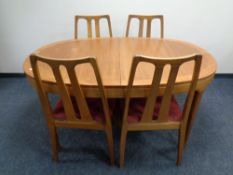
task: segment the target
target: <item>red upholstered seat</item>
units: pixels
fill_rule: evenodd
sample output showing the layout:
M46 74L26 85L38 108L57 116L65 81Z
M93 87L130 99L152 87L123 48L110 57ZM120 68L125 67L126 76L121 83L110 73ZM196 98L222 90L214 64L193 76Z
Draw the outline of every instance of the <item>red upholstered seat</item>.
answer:
M100 98L87 98L87 103L91 114L94 120L101 122L103 122L105 121L105 117L103 109L102 102ZM55 119L59 119L62 120L66 119L66 115L64 109L64 107L61 99L57 103L55 108L53 112L53 116ZM70 98L72 99L73 106L76 113L77 118L80 118L80 113L78 107L74 98ZM109 105L110 109L113 109L114 107L114 100L109 100ZM111 110L110 113L111 115Z
M141 118L144 110L145 102L146 104L146 99L144 98L133 98L135 99L131 99L129 109L128 117L128 121L129 123L136 122L140 121ZM175 98L176 97L172 96L170 106L169 115L169 119L172 121L180 121L182 118L182 113L178 103ZM159 112L162 100L162 97L158 97L157 100L157 101L154 107L153 119L156 120L158 117Z

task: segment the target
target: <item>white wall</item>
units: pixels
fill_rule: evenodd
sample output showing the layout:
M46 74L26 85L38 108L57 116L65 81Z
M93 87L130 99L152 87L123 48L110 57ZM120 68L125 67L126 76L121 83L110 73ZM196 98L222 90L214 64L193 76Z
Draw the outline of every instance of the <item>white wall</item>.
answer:
M49 43L59 40L73 38L73 23L74 15L78 14L87 15L110 14L112 22L113 32L114 36L122 36L125 31L128 14L163 14L165 17L165 38L174 38L188 41L196 44L206 49L215 56L218 61L218 73L233 73L233 9L233 0L141 0L0 0L0 73L16 72L22 72L22 65L25 57L37 48Z

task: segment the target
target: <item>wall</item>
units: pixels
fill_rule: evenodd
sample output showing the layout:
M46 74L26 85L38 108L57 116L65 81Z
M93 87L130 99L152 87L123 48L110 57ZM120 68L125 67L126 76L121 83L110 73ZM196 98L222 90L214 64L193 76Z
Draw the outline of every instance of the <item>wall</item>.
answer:
M61 0L0 0L0 73L6 73L10 72L15 73L22 72L22 65L25 57L37 48L45 44L64 39L68 39L73 37L73 23L74 15L78 14L87 15L110 14L112 22L114 36L122 36L125 32L127 17L128 14L163 14L165 17L165 38L174 38L188 41L196 44L206 49L215 56L218 61L218 73L233 73L233 21L231 18L233 14L232 8L233 4L233 0L223 0L219 1L215 0L157 0L67 0L69 1Z

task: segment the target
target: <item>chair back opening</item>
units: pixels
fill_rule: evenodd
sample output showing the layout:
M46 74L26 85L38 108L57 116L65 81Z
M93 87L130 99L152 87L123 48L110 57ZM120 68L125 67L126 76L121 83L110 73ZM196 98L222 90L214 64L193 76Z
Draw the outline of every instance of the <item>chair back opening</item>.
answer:
M143 56L135 56L133 60L130 73L125 101L125 106L124 117L123 122L127 122L127 118L128 118L131 99L132 93L133 88L135 88L133 84L134 82L135 75L138 65L143 62L151 64L155 67L151 85L150 86L147 96L145 100L143 112L141 117L139 123L149 123L155 121L158 123L164 123L169 121L169 111L171 103L173 96L173 91L176 81L179 70L182 65L188 62L193 62L194 66L193 72L192 76L191 81L185 102L182 114L182 120L186 122L190 110L196 87L201 65L202 57L201 55L192 55L188 56L175 58L155 58ZM164 88L162 98L159 94L159 90L161 89L161 82L165 66L170 65L170 70L167 81L166 86L162 88ZM157 112L156 121L154 117L153 117L155 110L156 103L160 104Z
M105 94L103 85L98 66L95 58L91 57L80 58L76 59L55 59L43 57L36 55L31 55L30 58L32 68L34 76L36 81L37 89L42 105L47 117L49 117L49 120L53 120L53 111L50 103L48 97L48 93L41 77L40 70L38 64L40 62L47 64L51 69L56 82L58 93L62 101L66 118L65 121L95 122L94 121L93 117L89 109L88 103L81 85L80 86L79 79L77 73L78 66L82 66L84 64L90 64L94 71L98 89L100 101L102 104L105 119L109 123L110 118L109 113L109 108ZM77 116L77 110L80 115L81 116ZM64 74L66 74L66 79L64 78ZM71 82L68 85L67 82Z
M144 29L144 23L146 20L146 37L151 37L151 30L152 22L155 20L159 20L160 22L160 38L163 38L164 36L164 19L162 15L154 15L150 16L142 15L129 15L128 18L126 33L126 37L129 37L130 26L132 18L133 19L137 19L139 22L139 26L138 37L143 37Z
M101 37L100 30L100 21L102 20L106 20L108 25L108 28L109 36L112 37L112 30L110 16L108 15L92 16L82 16L79 15L75 16L75 31L74 36L76 40L78 38L79 22L81 20L85 20L87 23L87 37L89 38L93 38L93 32L92 23L94 20L95 30L95 34L96 38L97 38Z

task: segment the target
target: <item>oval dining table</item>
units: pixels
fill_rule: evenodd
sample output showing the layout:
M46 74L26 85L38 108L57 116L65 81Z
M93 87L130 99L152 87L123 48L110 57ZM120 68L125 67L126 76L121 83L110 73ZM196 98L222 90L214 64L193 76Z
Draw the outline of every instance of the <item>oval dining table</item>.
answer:
M196 113L203 94L207 86L210 84L214 77L217 68L217 64L213 56L205 50L196 45L183 41L171 39L134 38L123 38L108 38L86 39L76 39L60 41L42 47L33 52L39 55L56 59L59 58L67 59L74 58L78 58L90 56L96 57L100 72L106 92L106 96L109 98L124 98L128 81L133 56L138 55L143 55L153 57L176 57L194 54L201 54L203 58L198 82L190 114L190 120L188 123L188 128L187 138L188 136L195 117ZM147 95L154 69L154 67L148 64L141 63L138 67L136 74L132 96L137 97L144 97ZM83 88L84 92L87 97L98 97L98 91L96 81L90 65L83 65L78 68L76 73ZM191 80L194 63L192 61L181 66L176 81L173 93L184 93L188 91ZM39 67L41 74L41 78L46 86L46 90L49 92L54 93L58 92L57 86L51 70L47 65L40 63ZM29 57L27 57L24 62L24 71L31 85L35 87L35 81L29 59ZM169 72L169 66L167 66L164 71L160 86L160 94L162 96ZM68 87L70 83L65 70L63 70L63 77Z

